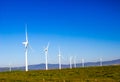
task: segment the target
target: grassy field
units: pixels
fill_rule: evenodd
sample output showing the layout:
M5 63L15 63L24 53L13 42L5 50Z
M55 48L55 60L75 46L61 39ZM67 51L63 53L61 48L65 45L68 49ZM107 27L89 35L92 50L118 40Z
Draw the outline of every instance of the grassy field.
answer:
M70 69L54 70L46 70L48 71L44 70L30 71L29 72L19 71L5 72L1 72L0 75L0 82L120 82L120 65L118 66L110 66L96 67L92 67L78 68Z

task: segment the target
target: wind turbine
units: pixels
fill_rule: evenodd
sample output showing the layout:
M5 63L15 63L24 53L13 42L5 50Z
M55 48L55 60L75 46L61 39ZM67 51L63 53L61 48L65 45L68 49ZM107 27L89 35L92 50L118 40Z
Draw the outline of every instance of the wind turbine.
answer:
M76 68L76 55L74 58L74 68Z
M48 70L48 60L47 62L48 58L48 56L47 58L48 54L49 42L48 43L48 44L46 48L44 50L45 54L46 66L46 70Z
M102 66L102 58L100 58L100 66Z
M70 69L72 69L72 57L70 57Z
M84 67L84 59L82 59L82 67Z
M60 47L59 49L59 56L58 54L59 58L59 69L61 69L61 56Z
M25 71L28 71L28 61L27 57L28 53L28 42L29 44L28 40L27 29L27 25L25 26L26 30L25 34L26 36L26 41L21 43L24 44L25 48Z
M10 73L12 69L11 67L11 64L9 64L9 69Z

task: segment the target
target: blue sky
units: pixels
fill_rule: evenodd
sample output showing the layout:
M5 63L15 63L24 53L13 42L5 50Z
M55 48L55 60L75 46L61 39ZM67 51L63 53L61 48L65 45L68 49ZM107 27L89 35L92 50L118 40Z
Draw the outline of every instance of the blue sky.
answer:
M79 62L81 61L81 58L84 58L86 62L89 61L98 61L100 57L101 59L102 57L104 61L120 58L120 4L119 6L120 2L119 0L1 0L0 3L0 66L6 66L10 64L13 66L23 66L24 64L24 45L22 45L22 42L25 41L25 24L29 25L28 26L28 32L29 42L33 49L34 50L29 50L28 59L29 64L35 64L44 63L45 61L43 50L43 49L47 44L49 41L50 43L48 58L49 56L48 61L50 63L58 63L58 47L62 48L61 49L61 55L63 56L62 61L63 59L62 63L69 63L69 57L72 56L77 56L76 61Z

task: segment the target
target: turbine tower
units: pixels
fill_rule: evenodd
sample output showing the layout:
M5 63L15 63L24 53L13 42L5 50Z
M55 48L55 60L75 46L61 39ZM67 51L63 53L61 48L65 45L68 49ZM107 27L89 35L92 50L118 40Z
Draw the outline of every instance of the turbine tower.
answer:
M76 55L74 58L74 68L76 68Z
M25 48L25 71L28 71L28 61L27 57L28 53L28 41L27 28L27 23L25 27L26 29L25 33L26 37L26 41L25 42L21 42L24 44Z
M100 66L102 66L102 58L100 58Z
M70 69L72 69L72 57L70 57Z
M48 70L48 63L47 59L48 61L47 55L48 57L48 53L49 43L48 41L48 44L46 48L44 50L45 54L46 66L46 70Z
M82 67L84 67L84 59L82 59Z
M9 69L10 73L11 71L12 67L11 69L11 64L9 64Z
M59 49L59 56L58 54L59 58L59 68L61 71L61 56L60 47Z

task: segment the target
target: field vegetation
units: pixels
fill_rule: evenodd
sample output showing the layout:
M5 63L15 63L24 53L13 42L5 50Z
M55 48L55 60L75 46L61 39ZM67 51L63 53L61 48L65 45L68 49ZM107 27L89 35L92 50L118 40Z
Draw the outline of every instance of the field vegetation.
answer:
M56 70L58 69L54 70L35 70L26 72L24 71L20 71L4 72L0 72L0 82L120 82L120 65L116 65L118 66L110 66L96 67L92 67L78 68L68 69Z

